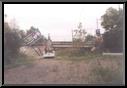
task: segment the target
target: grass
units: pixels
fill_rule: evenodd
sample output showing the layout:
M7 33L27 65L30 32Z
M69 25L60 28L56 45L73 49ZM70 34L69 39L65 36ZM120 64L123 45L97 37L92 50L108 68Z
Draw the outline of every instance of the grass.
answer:
M94 61L99 60L100 62L102 61L103 63L102 62L100 66L97 62L93 63L91 68L92 68L90 75L88 78L90 79L90 83L103 84L118 84L118 85L123 83L123 76L122 72L123 73L121 69L122 68L121 61L122 63L122 58L124 57L120 56L115 56L107 55L103 56L102 54L97 53L93 53L86 51L87 52L83 51L77 50L78 51L74 50L62 49L64 50L57 51L56 53L57 55L55 56L59 57L56 59L65 60L69 60L73 62L82 61L90 60L94 62ZM116 63L118 67L117 69L113 68L116 66L111 66L113 65L108 62L116 62L112 64L116 65ZM106 66L104 69L103 64L104 62L106 62Z
M34 61L34 60L38 59L36 57L37 55L33 49L31 48L26 48L26 51L25 52L21 52L21 50L17 56L16 54L14 58L9 58L11 59L11 63L9 64L4 64L5 66L4 67L5 69L17 67L23 65L32 65Z
M122 57L120 56L110 56L106 55L104 56L98 53L92 53L87 51L79 50L67 49L63 49L61 50L57 50L56 53L56 60L64 60L62 61L67 60L71 62L71 63L62 63L65 64L66 64L68 70L67 71L67 72L63 73L61 73L67 75L65 76L67 76L68 80L77 81L79 80L79 82L84 83L89 82L87 83L94 84L122 84L123 80L122 73L123 73L121 69L122 67L121 62ZM15 67L23 65L30 65L31 67L32 62L37 58L29 54L31 56L27 56L22 54L18 56L13 64L9 65L11 66L8 65L6 67L8 66L8 68L13 67ZM58 72L57 63L56 62L55 66L52 66L52 72ZM101 64L100 66L97 62L97 60L99 60ZM61 63L58 67L62 67L62 65ZM89 70L83 70L87 68ZM82 75L80 77L80 73L84 75ZM50 66L50 64L46 64L49 66ZM70 74L68 75L65 73ZM63 68L62 70L64 70ZM80 63L77 63L78 62Z
M36 58L32 56L28 56L24 54L20 53L19 55L15 56L15 58L12 58L11 63L7 64L5 64L4 68L7 69L17 67L23 65L31 65L35 59Z
M82 60L86 59L84 60L88 59L101 58L102 59L113 58L113 59L117 58L121 58L123 56L113 56L107 55L103 56L102 54L98 53L92 53L88 51L78 50L67 49L64 49L56 51L56 57L57 55L56 59L67 60L77 60L75 61Z
M104 68L100 66L101 67L97 66L94 66L94 67L91 74L95 77L96 81L95 79L96 83L101 83L106 84L104 83L109 84L122 84L123 80L122 77L123 79L122 72L120 69L120 68L114 71L113 68Z
M76 50L68 49L62 49L64 50L60 50L56 51L56 59L67 60L72 60L76 61L85 60L83 59L87 60L88 58L88 60L96 58L100 58L103 56L101 54L97 53L93 53L86 51L78 50L74 49Z

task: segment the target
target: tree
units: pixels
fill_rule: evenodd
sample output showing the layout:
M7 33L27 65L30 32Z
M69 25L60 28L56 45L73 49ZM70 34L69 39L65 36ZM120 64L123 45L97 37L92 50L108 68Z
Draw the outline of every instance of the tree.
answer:
M111 30L117 27L122 27L123 23L123 10L121 9L117 10L111 7L108 9L107 9L105 14L101 17L102 19L102 23L101 24L103 27L104 28L107 30Z
M24 38L26 35L24 31L22 30L20 30L19 33L21 36L21 38Z
M38 30L38 29L32 26L31 26L29 30L27 30L27 35L28 35Z
M8 23L6 22L4 22L4 33L10 32L11 30Z
M7 22L5 23L4 24L4 31L5 29L4 34L4 55L5 61L4 59L5 64L9 64L14 57L19 54L19 49L21 45L21 41L17 33L12 30L9 26Z
M122 52L123 46L123 10L121 9L117 10L113 8L109 8L109 10L108 8L106 12L102 17L102 21L101 25L105 28L106 31L103 36L104 42L103 41L104 47L105 48L107 49L111 52Z
M85 43L86 42L92 41L90 42L94 41L95 37L89 34L88 34L85 39Z

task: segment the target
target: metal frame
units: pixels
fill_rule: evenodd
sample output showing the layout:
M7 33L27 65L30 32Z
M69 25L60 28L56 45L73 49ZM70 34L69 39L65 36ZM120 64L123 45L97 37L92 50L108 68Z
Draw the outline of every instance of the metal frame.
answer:
M26 36L23 40L25 41L23 45L25 45L30 46L40 57L42 54L42 53L40 49L41 48L35 47L38 49L36 50L34 45L33 47L34 44L42 38L42 36L40 32L41 31L36 31L39 32L39 36L37 35L38 36L36 40L35 38L34 40L33 33L30 34ZM36 35L35 33L34 37ZM31 38L30 40L28 39Z

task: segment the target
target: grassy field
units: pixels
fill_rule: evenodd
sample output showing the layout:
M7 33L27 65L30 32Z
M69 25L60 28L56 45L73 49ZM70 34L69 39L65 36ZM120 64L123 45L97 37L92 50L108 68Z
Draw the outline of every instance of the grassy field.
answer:
M79 63L84 61L85 63L85 61L89 63L94 63L90 65L92 66L88 66L88 68L91 68L91 73L89 74L91 79L94 78L92 79L96 79L92 81L94 82L91 81L91 83L100 83L104 84L102 83L106 84L104 83L113 84L122 84L123 82L123 56L109 56L107 55L103 56L102 54L96 53L87 52L79 50L75 50L63 49L64 50L60 50L56 52L57 58L55 59L62 60L68 60L73 62L74 63L80 62Z
M66 84L111 84L118 85L123 84L123 70L124 72L123 65L123 57L121 56L104 56L100 54L87 52L82 50L63 49L61 50L57 50L56 53L56 57L51 59L36 58L38 57L32 50L28 50L30 51L25 53L27 53L27 56L22 55L14 62L13 66L7 66L12 68L9 68L11 69L5 71L5 79L6 83L10 83L15 84L13 83L22 84Z

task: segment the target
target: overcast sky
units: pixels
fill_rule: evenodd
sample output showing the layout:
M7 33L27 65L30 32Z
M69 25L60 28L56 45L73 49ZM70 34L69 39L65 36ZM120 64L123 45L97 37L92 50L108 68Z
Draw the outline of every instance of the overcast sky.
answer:
M84 28L88 34L90 34L94 35L95 33L96 27L97 29L96 19L100 19L101 17L109 7L112 7L118 9L119 5L117 4L4 4L4 14L7 14L7 19L6 19L10 24L11 22L14 18L17 25L18 25L20 29L24 30L28 30L31 26L33 26L39 29L44 36L47 37L48 35L48 33L50 33L51 39L54 41L71 41L72 39L72 30L77 28L77 24L78 26L79 22L82 22ZM99 25L100 30L101 28L101 33L105 32L104 31L100 24L101 20L98 21ZM123 6L121 3L120 7L123 8Z

